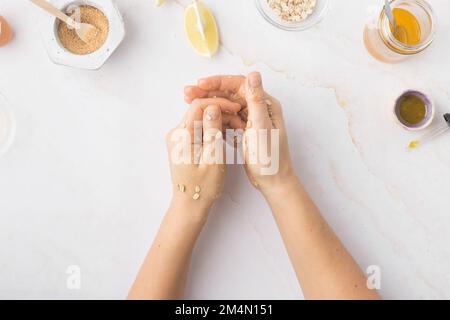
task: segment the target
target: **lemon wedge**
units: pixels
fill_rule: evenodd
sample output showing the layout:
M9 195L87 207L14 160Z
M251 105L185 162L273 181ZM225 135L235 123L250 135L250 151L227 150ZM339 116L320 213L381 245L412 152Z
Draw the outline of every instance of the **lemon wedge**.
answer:
M210 58L216 53L219 47L219 35L217 25L214 16L207 6L198 1L195 1L185 9L184 25L186 34L192 47L199 55Z

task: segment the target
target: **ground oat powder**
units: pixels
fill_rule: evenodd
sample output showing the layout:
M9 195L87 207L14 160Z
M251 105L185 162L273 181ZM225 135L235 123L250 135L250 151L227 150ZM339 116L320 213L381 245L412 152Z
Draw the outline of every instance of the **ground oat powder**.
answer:
M66 23L62 22L58 24L58 36L61 43L68 51L77 55L86 55L94 52L100 48L106 41L109 31L109 22L106 16L98 9L92 6L84 5L76 8L75 10L79 9L80 22L84 23L88 23L96 27L99 30L91 37L89 37L89 41L86 43L79 38L74 29L69 27ZM72 12L66 12L71 16L75 11L69 10Z

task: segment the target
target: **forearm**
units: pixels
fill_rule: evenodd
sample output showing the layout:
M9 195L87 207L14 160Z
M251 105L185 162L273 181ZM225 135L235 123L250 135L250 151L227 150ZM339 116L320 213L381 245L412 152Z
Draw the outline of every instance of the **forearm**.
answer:
M197 239L205 223L208 209L194 204L188 203L174 199L165 217L149 252L142 266L128 297L130 299L178 299L182 297L185 285L187 271L191 255Z
M302 186L299 180L295 178L281 188L272 189L272 192L266 193L266 198L272 210L296 273L298 279L302 287L306 299L378 299L377 293L368 289L364 275L359 267L321 215L319 211Z

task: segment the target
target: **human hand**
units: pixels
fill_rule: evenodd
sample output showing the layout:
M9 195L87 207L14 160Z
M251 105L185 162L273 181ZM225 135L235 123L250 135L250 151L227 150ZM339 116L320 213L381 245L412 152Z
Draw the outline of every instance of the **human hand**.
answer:
M185 207L194 210L205 217L209 209L220 195L226 172L223 149L223 136L222 131L224 124L233 123L233 126L245 126L236 113L242 108L239 104L231 102L225 99L200 99L191 105L180 125L169 132L166 138L173 185L173 201L180 203ZM227 112L222 115L222 111Z
M189 86L185 88L185 101L191 103L201 99L218 97L241 104L243 108L239 113L241 119L247 123L244 136L244 144L245 166L248 177L254 186L260 189L265 194L292 181L296 183L297 178L294 171L291 160L281 105L277 100L264 91L260 73L254 72L246 76L215 76L199 80L197 86ZM267 135L264 142L258 136L258 143L249 143L250 136L262 130L267 130ZM261 155L261 142L269 149L272 162L269 166L263 159L266 154ZM273 168L273 160L277 153L279 157L279 164L272 173L269 167ZM278 131L278 136L272 134Z

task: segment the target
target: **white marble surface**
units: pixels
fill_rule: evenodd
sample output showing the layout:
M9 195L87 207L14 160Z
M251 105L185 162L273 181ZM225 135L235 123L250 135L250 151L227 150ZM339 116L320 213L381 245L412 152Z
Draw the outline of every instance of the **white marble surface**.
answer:
M447 0L429 0L437 12L438 26L436 41L424 54L397 65L380 64L367 54L362 42L363 26L377 0L333 0L331 12L321 24L306 32L290 33L275 29L262 19L251 0L204 1L214 10L220 28L223 45L214 60L203 59L192 52L184 36L182 7L188 0L170 1L158 10L151 0L119 0L118 4L126 22L127 36L122 45L102 69L93 73L54 65L48 59L35 24L42 13L26 1L0 0L0 13L7 18L17 33L11 45L0 49L0 93L9 101L17 122L16 140L0 161L0 298L124 298L155 233L169 201L170 180L163 136L182 116L184 108L182 88L202 76L219 73L238 74L258 70L263 73L267 89L283 102L295 164L306 187L330 223L363 268L378 264L382 271L382 295L387 298L450 298L450 136L444 137L427 147L410 154L404 149L407 142L417 135L406 132L392 121L390 113L392 102L403 89L412 87L428 91L437 103L439 114L450 109L450 43L450 7ZM189 278L187 298L303 298L270 212L260 195L252 189L241 168L231 168L226 183L226 192L217 204L197 246ZM82 290L67 290L65 269L70 265L79 265L82 273Z

